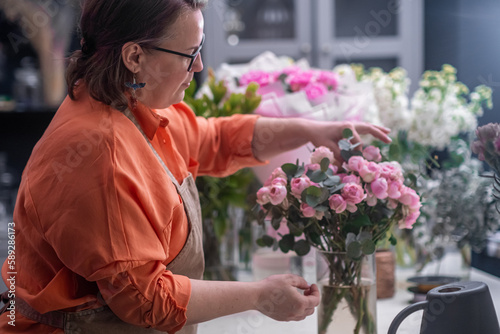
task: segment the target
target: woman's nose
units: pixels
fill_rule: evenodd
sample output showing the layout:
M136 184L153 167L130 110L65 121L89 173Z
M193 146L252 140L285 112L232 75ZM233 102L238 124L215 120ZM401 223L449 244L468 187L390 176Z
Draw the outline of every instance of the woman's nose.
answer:
M193 65L192 71L195 72L201 72L203 69L204 68L202 58L201 51L197 56Z

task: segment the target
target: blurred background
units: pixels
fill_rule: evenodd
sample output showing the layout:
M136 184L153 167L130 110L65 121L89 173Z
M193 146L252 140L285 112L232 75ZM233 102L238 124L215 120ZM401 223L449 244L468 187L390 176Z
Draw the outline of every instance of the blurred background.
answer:
M205 31L207 38L202 52L205 70L195 77L200 82L204 81L209 68L216 68L224 63L234 64L247 62L264 51L271 51L279 56L285 55L297 60L304 58L315 68L330 69L341 63L360 63L368 67L380 67L386 71L398 66L405 68L412 83L410 91L414 90L424 70L440 70L443 64L451 64L458 70L457 78L471 88L484 83L493 89L493 109L478 119L479 124L500 121L497 110L500 105L500 68L498 64L500 56L500 0L308 0L211 0L205 11ZM32 1L28 0L0 0L0 223L0 255L6 254L6 222L11 221L16 192L22 171L35 143L39 139L66 93L64 79L65 57L72 51L80 48L77 24L79 13L79 1L63 0Z

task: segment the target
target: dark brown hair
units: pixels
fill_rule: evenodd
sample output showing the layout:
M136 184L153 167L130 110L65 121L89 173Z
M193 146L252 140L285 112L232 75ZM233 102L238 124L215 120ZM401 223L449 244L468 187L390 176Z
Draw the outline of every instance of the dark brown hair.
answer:
M125 66L121 58L122 46L128 42L135 42L146 48L158 45L170 25L174 23L181 13L187 9L202 9L207 0L84 0L79 28L81 35L82 49L74 52L70 57L66 75L69 96L72 100L76 99L74 90L78 80L83 80L86 84L90 95L95 99L122 111L126 109L128 105L125 94L126 88L124 84L127 81L132 81L132 74Z

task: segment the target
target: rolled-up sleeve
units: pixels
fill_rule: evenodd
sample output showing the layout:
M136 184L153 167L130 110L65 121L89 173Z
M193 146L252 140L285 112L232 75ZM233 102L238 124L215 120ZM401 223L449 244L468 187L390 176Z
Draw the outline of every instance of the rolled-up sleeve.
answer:
M255 115L235 115L230 117L208 118L208 119L197 117L200 135L199 160L200 166L199 173L220 177L229 175L241 168L259 165L266 163L256 159L253 154L252 146L255 124L259 116Z
M98 281L99 289L105 301L116 315L124 321L142 327L151 327L161 331L174 333L182 328L186 321L186 308L189 301L191 290L190 279L184 276L175 275L165 269L164 265L160 262L149 262L149 263Z

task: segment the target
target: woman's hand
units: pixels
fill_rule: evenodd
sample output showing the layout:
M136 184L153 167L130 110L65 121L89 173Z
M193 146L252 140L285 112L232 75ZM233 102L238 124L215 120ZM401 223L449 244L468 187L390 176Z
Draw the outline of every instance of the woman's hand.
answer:
M303 119L291 118L274 118L260 117L256 123L254 131L254 137L252 143L253 151L256 158L261 160L265 160L283 152L294 149L310 142L316 147L321 146L326 146L332 150L337 161L337 164L341 165L338 143L343 138L342 133L344 129L349 128L353 133L353 138L351 142L354 144L360 142L360 135L370 135L380 140L385 143L390 143L391 139L388 136L390 129L364 122L326 122Z
M299 321L314 313L314 308L319 304L320 298L319 290L316 285L308 285L304 279L295 275L288 274L284 275L276 275L257 282L217 281L191 280L191 297L187 309L187 324L199 323L223 316L250 310L257 310L267 316L280 321Z
M260 286L260 293L257 298L256 309L265 315L279 321L299 321L314 313L315 307L319 304L320 298L319 290L315 284L309 285L302 277L291 275L278 275L272 276L259 282ZM299 290L303 290L302 294Z
M351 141L352 144L361 143L360 135L370 135L377 139L378 139L385 143L389 143L392 141L388 135L391 129L363 122L323 122L315 121L310 123L306 126L307 136L312 144L316 147L325 146L331 149L333 153L337 164L341 164L340 148L338 146L338 142L343 139L342 133L344 129L350 129L353 133L353 138ZM360 145L358 149L362 149Z

